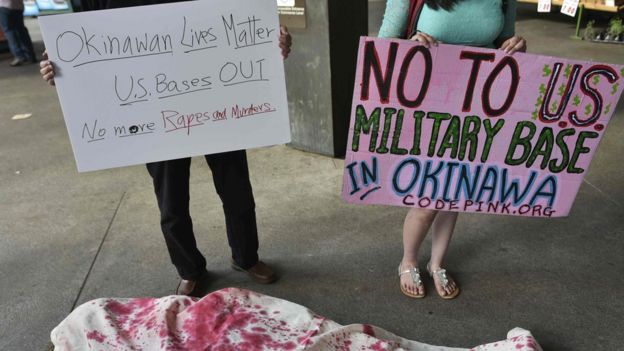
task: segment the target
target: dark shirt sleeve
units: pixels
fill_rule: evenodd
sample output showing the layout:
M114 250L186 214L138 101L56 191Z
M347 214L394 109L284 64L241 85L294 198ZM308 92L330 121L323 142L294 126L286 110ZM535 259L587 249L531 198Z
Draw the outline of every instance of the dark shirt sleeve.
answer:
M85 11L90 11L99 10L103 8L99 5L101 5L99 0L82 0L82 10Z
M90 0L82 0L80 1L81 5L81 10L84 11L92 11L92 5Z

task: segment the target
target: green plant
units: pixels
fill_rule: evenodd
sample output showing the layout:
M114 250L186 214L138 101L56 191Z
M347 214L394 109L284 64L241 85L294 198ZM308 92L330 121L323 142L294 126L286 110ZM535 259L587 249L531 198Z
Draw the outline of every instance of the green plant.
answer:
M586 40L592 40L596 37L597 33L597 29L594 26L595 22L596 21L592 20L588 22L586 27L583 33L583 39Z
M624 25L622 19L618 17L614 17L609 23L608 33L613 37L624 34Z

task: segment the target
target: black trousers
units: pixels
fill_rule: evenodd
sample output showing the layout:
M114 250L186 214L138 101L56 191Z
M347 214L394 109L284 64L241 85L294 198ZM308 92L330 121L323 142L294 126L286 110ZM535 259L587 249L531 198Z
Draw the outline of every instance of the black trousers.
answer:
M183 279L194 280L200 277L206 270L206 260L197 247L189 210L189 181L191 158L173 160L146 164L149 173L153 179L154 187L161 215L161 226L172 262ZM244 150L204 156L213 174L215 188L223 204L228 240L234 261L243 268L250 268L258 262L258 242L254 200L249 175L246 152Z

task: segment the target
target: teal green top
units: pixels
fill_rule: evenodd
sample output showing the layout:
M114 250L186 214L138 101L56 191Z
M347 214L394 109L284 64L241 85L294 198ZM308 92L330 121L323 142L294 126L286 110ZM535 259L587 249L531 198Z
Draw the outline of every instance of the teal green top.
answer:
M417 27L419 31L426 33L444 43L462 45L494 48L495 40L503 41L515 35L516 0L508 0L506 12L503 14L502 0L459 0L450 12L443 9L434 10L425 5L421 13ZM409 0L388 0L383 22L378 37L392 38L401 37L406 30L409 14Z

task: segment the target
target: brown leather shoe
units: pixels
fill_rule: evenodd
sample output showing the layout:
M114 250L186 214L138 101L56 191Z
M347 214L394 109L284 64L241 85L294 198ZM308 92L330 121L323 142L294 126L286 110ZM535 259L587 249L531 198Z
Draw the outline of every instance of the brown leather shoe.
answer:
M244 269L236 264L233 260L231 264L233 269L238 271L245 272L253 279L257 282L263 284L268 284L272 283L276 281L276 276L273 270L267 265L263 262L259 261L252 267L248 269Z
M176 295L191 296L195 296L197 285L197 281L191 280L187 280L181 279L176 290Z

